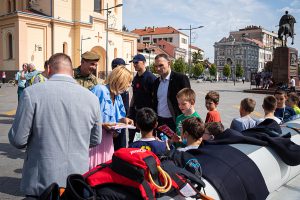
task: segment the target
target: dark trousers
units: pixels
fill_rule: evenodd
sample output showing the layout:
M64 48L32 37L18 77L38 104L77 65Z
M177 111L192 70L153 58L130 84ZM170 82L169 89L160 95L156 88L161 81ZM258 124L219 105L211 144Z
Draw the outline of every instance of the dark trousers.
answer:
M165 125L166 125L175 132L176 132L176 125L173 119L174 118L165 118L158 116L158 126Z
M116 151L121 148L126 148L126 133L125 135L126 129L122 129L120 133L119 132L118 136L113 138L114 148L115 152Z

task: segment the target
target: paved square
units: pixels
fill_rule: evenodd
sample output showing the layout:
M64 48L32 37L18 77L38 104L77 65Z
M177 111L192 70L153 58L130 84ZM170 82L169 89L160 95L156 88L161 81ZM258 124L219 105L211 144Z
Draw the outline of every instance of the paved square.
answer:
M17 105L17 87L3 86L5 87L0 88L0 158L0 199L15 200L23 199L22 195L19 190L19 186L24 156L24 150L19 150L11 146L8 142L7 134L11 126ZM241 84L243 83L237 83L235 87L232 82L224 83L223 82L217 83L211 83L207 82L203 83L198 83L192 79L191 83L192 87L195 91L197 96L196 105L196 109L204 121L206 116L207 111L204 104L205 102L205 96L208 91L213 90L220 92L220 103L217 109L220 111L223 124L228 128L230 125L232 119L239 116L239 106L240 102L243 98L250 97L256 100L257 104L256 109L252 116L259 118L263 116L263 111L261 107L263 99L265 95L259 94L251 94L241 92L245 89L249 89L250 87L249 83Z

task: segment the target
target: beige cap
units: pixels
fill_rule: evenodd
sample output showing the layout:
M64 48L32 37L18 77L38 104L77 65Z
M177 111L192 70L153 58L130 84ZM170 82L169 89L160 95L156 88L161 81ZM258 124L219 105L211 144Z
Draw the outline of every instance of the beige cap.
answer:
M101 57L97 54L93 52L87 51L88 52L83 53L81 57L86 60L99 60L100 58Z

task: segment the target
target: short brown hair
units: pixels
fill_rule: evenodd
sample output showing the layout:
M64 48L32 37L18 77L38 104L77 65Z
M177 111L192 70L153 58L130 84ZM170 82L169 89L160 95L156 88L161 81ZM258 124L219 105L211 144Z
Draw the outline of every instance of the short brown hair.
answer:
M274 96L277 95L282 95L287 96L287 92L283 90L276 90L274 94Z
M275 111L275 110L277 106L277 101L275 97L273 96L268 96L264 98L263 102L263 106L264 110L269 111Z
M224 132L224 127L222 123L220 122L208 122L210 123L206 123L205 126L205 127L209 133L209 134L214 136L214 137Z
M133 78L132 74L127 68L123 66L120 66L116 68L112 70L112 71L109 75L107 80L104 82L107 84L109 84L110 91L115 95L117 95L121 90L125 90L129 87L131 83Z
M161 53L162 54L158 54L155 58L155 60L160 59L158 58L163 58L167 60L168 61L170 61L169 56L167 54Z
M186 101L187 101L191 103L191 104L195 104L196 96L195 91L190 88L184 88L182 89L177 93L176 98L183 98L185 102Z
M195 117L191 117L191 118L186 119L182 122L182 126L183 134L185 131L189 135L194 139L199 139L203 136L205 129L205 127L203 121L199 118Z
M250 98L246 98L242 100L241 103L241 108L245 111L249 113L253 112L255 108L256 104L256 101Z
M292 102L296 104L300 103L299 102L299 97L298 96L294 91L292 94L291 92L288 96L288 99Z
M218 92L214 91L210 91L206 94L205 99L206 100L211 100L216 104L220 103L219 102L219 97L220 97Z

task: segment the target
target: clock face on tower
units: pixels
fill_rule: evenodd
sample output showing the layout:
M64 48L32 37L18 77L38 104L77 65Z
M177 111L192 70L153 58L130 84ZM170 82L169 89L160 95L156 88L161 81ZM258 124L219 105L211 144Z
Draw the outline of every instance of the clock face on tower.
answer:
M295 53L291 53L290 56L290 65L295 66L293 65L297 65L297 55Z

